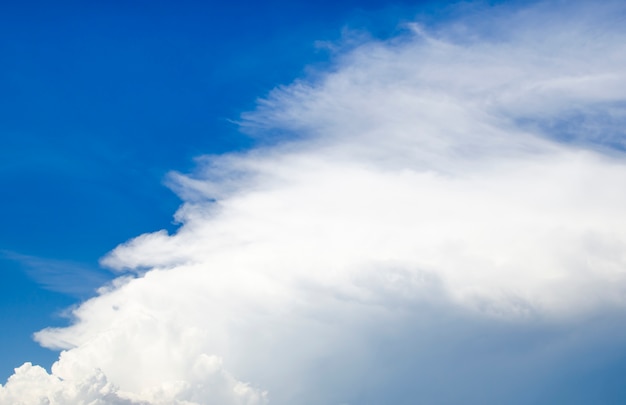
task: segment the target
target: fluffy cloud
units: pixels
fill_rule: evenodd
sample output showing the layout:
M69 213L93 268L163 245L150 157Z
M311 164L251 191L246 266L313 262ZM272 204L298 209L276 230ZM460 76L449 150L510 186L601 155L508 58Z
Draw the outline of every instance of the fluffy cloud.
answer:
M439 26L407 25L405 34L385 41L368 40L348 51L337 53L334 67L273 91L254 111L243 116L242 128L262 138L280 132L290 139L243 153L200 158L194 174L171 173L170 184L185 202L175 216L182 226L172 236L163 231L140 236L114 249L102 263L127 274L73 311L74 321L70 327L42 330L35 338L46 347L64 350L50 372L24 364L0 391L0 402L9 403L34 386L26 404L103 403L257 404L384 403L529 403L551 378L606 365L613 353L623 349L626 330L619 326L626 313L626 165L622 152L626 77L626 33L620 22L625 10L615 2L588 7L551 2L521 7L466 8L462 14Z
M19 405L26 404L40 404L44 405L57 404L91 404L95 405L102 404L133 404L132 401L122 399L116 395L114 387L106 381L106 377L99 371L95 370L89 375L84 377L77 381L64 381L53 375L48 374L42 367L34 366L30 363L26 363L15 370L15 374L11 376L4 389L0 393L0 399L2 403Z
M136 392L123 391L111 383L100 369L89 366L80 369L75 368L69 374L66 369L56 370L51 374L41 367L26 363L17 369L0 392L0 403L16 405L123 405L175 404L184 405L211 403L234 405L254 405L266 403L265 393L252 389L248 385L238 381L223 370L221 361L218 357L201 354L195 361L188 364L188 370L179 375L179 379L164 381ZM64 352L58 364L72 362L71 358L75 353ZM137 372L143 373L139 377L145 378L148 370L128 370L132 373ZM85 372L80 375L77 370ZM132 367L132 363L125 366Z

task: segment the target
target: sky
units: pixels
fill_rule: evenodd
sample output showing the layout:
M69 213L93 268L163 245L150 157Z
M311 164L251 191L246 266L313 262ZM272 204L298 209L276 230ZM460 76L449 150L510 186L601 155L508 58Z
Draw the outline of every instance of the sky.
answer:
M93 295L96 288L115 276L98 265L99 259L118 244L142 233L161 229L176 230L172 215L182 201L164 185L165 175L172 170L191 170L196 156L249 148L256 141L240 132L235 122L243 111L254 108L255 101L280 83L288 83L303 73L308 64L326 62L329 53L315 45L318 40L339 40L345 27L363 28L370 25L381 36L396 29L396 10L411 16L410 7L389 6L383 2L304 2L282 1L256 2L90 2L3 2L0 8L0 48L2 52L0 127L0 180L3 190L2 209L5 213L0 234L0 264L4 280L0 285L2 332L0 379L5 379L25 360L51 365L57 354L41 348L31 340L32 333L44 327L68 323L62 315L67 307Z
M0 182L5 192L0 203L5 214L0 234L0 404L317 404L618 404L626 398L626 165L624 135L626 91L626 8L618 1L403 2L373 1L327 2L77 2L27 2L1 5Z

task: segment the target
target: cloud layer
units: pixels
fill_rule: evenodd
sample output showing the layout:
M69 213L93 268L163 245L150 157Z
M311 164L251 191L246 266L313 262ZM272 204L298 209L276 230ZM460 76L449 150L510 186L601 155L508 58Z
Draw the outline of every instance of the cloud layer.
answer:
M289 139L243 153L202 157L194 174L171 173L169 183L185 202L175 216L182 226L172 236L163 231L140 236L119 246L102 263L124 274L74 310L72 326L39 331L35 337L43 346L64 350L50 372L26 363L0 389L0 403L48 404L229 404L526 403L572 373L606 367L611 357L625 347L626 330L619 326L626 309L626 165L623 154L626 90L626 32L620 23L625 11L617 2L592 7L551 2L523 6L459 7L456 16L436 26L407 25L403 34L385 41L370 39L337 54L332 68L273 91L242 122L243 129L263 138L283 133Z

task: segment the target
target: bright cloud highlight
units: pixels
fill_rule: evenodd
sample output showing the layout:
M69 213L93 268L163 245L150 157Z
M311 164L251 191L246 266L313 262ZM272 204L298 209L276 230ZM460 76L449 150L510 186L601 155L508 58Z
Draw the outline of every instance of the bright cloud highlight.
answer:
M371 39L338 54L333 68L275 90L243 118L242 127L262 138L277 131L289 134L291 140L241 153L199 158L196 173L172 173L168 181L184 202L176 216L181 228L172 236L163 231L140 236L117 247L102 263L125 274L73 311L73 325L40 331L35 337L43 346L64 350L50 372L26 363L0 389L0 403L48 404L303 404L526 403L545 381L559 374L607 362L612 348L624 348L625 329L619 326L626 312L626 166L623 151L623 107L626 96L626 32L620 23L625 11L618 3L588 6L549 2L526 6L470 7L443 25L426 27L410 23L403 34L385 41Z

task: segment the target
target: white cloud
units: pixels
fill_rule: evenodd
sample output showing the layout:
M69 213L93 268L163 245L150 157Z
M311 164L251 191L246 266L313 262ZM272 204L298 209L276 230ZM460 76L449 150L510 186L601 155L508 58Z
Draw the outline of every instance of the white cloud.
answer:
M0 392L0 400L2 404L27 405L33 404L50 405L83 405L126 404L130 405L136 403L121 398L116 395L116 389L108 382L103 374L96 370L76 381L64 381L53 375L48 374L42 367L34 366L30 363L26 363L15 370L15 374L11 376L6 385Z
M370 40L339 56L332 70L275 90L244 118L244 128L261 136L276 129L294 134L294 140L244 153L199 159L196 173L170 175L171 185L186 202L175 216L182 225L174 236L163 232L143 235L116 248L102 262L117 270L136 270L142 277L121 279L76 309L71 327L40 331L35 337L43 346L65 349L50 373L24 365L0 391L5 397L29 382L50 393L63 384L74 387L97 368L98 384L116 384L105 394L147 403L258 404L270 399L272 404L369 403L523 403L554 375L600 366L610 355L597 355L597 346L622 347L626 334L615 320L623 319L626 302L626 165L622 153L608 147L620 144L626 77L626 34L618 21L625 12L615 4L568 6L554 2L522 7L478 8L439 27L417 29L387 41ZM574 116L583 123L579 129L566 126Z
M25 405L37 404L48 405L127 405L166 404L187 405L213 403L239 405L253 405L266 403L265 393L256 391L247 385L236 380L223 370L220 359L214 356L200 355L195 362L188 364L189 370L177 380L165 381L138 392L124 392L108 381L101 370L91 367L74 369L72 375L65 374L56 370L51 374L41 367L26 363L17 369L0 391L0 404ZM72 354L65 351L62 355L64 366L73 361ZM141 371L145 379L146 371ZM133 367L127 363L125 367Z
M0 257L14 261L20 264L28 275L46 289L84 298L86 296L91 296L99 286L106 282L110 278L109 274L72 261L36 257L3 250L0 253Z

